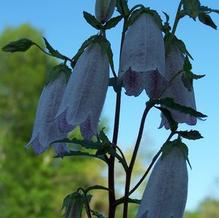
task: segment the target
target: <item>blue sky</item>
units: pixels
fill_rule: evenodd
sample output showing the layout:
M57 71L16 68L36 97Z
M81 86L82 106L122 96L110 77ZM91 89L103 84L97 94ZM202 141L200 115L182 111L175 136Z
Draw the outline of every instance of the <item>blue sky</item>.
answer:
M195 82L196 100L198 110L208 115L207 121L199 121L196 127L193 127L201 132L204 138L198 141L188 141L187 143L190 149L190 159L193 169L189 171L189 192L187 206L188 209L194 209L202 199L208 196L219 197L219 184L216 184L216 179L219 178L219 147L218 138L219 130L217 124L219 123L218 112L218 96L219 92L218 88L219 76L219 32L186 18L180 24L177 31L178 37L184 40L188 49L194 58L193 65L193 72L199 74L207 74L204 79ZM90 0L65 0L61 1L57 0L37 0L39 1L23 0L18 1L10 0L1 2L0 13L0 33L6 27L16 27L24 23L28 23L39 29L55 48L68 56L73 56L83 41L91 35L97 32L85 22L82 16L82 11L94 12L94 1ZM132 97L123 96L122 103L122 111L119 144L124 148L131 148L135 141L141 115L144 108L144 104L147 98L144 92L140 97L136 98ZM141 154L157 150L169 133L169 132L163 129L158 129L160 118L158 111L152 111L147 120L144 133L144 143L142 143ZM170 15L172 23L174 17L176 8L179 1L168 0L164 1L156 0L129 0L131 6L138 3L142 3L155 9L161 14L163 10ZM107 118L111 131L113 125L114 95L113 91L109 89L106 102L103 113L103 116ZM111 31L107 35L112 44L115 64L118 66L118 62L121 26ZM214 8L219 8L219 4L214 0L202 0L202 4ZM215 21L219 26L219 16L213 15ZM183 124L180 129L192 129Z

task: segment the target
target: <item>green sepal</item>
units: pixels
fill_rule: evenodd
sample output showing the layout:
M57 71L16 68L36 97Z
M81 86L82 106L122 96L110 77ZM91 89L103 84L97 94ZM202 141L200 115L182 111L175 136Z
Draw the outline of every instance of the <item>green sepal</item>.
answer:
M104 24L104 29L110 29L116 26L123 18L121 15L120 16L114 17L107 21L105 25Z
M24 52L28 50L31 46L35 44L35 43L30 40L26 38L22 38L24 39L20 39L16 41L11 42L2 48L2 51L7 52L12 52L10 53L17 52Z
M60 75L61 74L63 73L64 74L66 79L66 84L71 74L71 69L67 66L64 64L60 64L58 65L57 65L51 69L48 73L47 77L46 84L50 84L48 83L55 81Z
M166 156L170 154L173 148L177 147L178 148L179 148L188 164L189 164L190 168L192 168L188 157L188 148L186 144L182 142L180 138L177 139L173 141L169 141L165 143L164 144L161 149L162 153L161 157L162 161L165 157Z
M133 11L129 17L128 22L127 20L126 27L124 28L128 29L128 27L132 25L140 16L144 13L151 15L155 22L159 27L162 30L163 29L162 20L160 16L157 12L158 11L153 10L149 8L146 8L142 6L142 7Z
M176 131L178 127L178 123L174 120L171 113L167 108L161 107L155 107L161 111L167 120L169 124L170 128L171 131L174 132Z
M177 131L177 134L181 137L185 138L186 139L193 140L197 140L203 138L203 136L198 132L200 131L195 130L191 130L189 131Z
M90 24L90 25L98 30L103 29L103 24L102 26L101 22L98 21L95 16L94 16L89 13L84 11L83 14L84 17L88 24Z
M192 70L192 66L189 60L188 56L186 56L184 62L182 78L182 81L184 85L188 90L188 91L192 91L193 89L193 81L195 78L195 80L203 78L206 75L199 75L193 74L191 70Z
M75 65L81 55L84 51L94 40L95 39L99 36L95 35L92 35L92 36L88 38L88 39L84 41L80 48L72 59L73 60L71 64L71 65L73 69Z
M159 99L161 100L156 100L156 104L159 104L165 107L167 107L178 111L183 113L188 114L194 117L199 118L205 118L208 116L204 114L201 114L203 113L197 111L190 107L185 106L177 103L171 98L167 97L168 98Z

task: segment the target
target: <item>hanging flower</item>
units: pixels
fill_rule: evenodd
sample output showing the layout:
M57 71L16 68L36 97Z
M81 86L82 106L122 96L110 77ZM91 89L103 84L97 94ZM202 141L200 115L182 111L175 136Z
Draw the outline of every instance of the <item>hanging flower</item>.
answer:
M39 154L45 151L53 141L62 139L66 136L59 130L59 126L57 121L54 121L55 116L59 107L64 91L67 83L66 70L69 71L69 70L66 66L61 64L61 65L56 66L53 70L51 74L54 74L55 78L54 78L47 84L44 87L39 100L33 129L32 136L26 147L32 146L33 149L36 154ZM53 144L54 147L57 154L60 155L67 151L67 146L64 144Z
M186 160L181 150L180 151L178 147L174 147L166 156L160 158L155 165L144 192L143 197L141 201L140 207L138 211L137 218L182 218L184 211L187 198L188 179L188 175L186 163Z
M162 96L163 97L168 97L173 98L176 103L190 107L194 109L196 109L195 99L193 87L190 92L184 85L182 79L182 73L177 76L171 81L168 87ZM174 46L169 53L166 58L166 77L169 81L179 72L183 70L184 62L184 55L180 52L178 48ZM191 125L195 125L197 121L198 120L194 117L188 114L183 113L178 111L169 109L171 112L173 119L179 123L185 123ZM162 119L161 122L160 127L164 127L163 126L167 129L169 129L169 125L167 119L162 115L161 114Z
M116 0L96 0L95 9L95 15L97 19L98 20L103 23L104 23L109 20L112 16L115 9L116 4Z
M56 117L59 121L60 130L66 133L73 129L79 124L81 133L86 140L90 138L97 133L97 130L99 119L105 99L108 86L109 78L109 64L108 59L106 54L102 48L98 43L94 43L87 48L80 57L76 64L73 72L70 78L65 91L62 102Z
M120 77L123 81L123 85L126 90L126 95L132 95L137 96L145 89L150 98L154 98L158 97L165 81L164 75L165 69L165 55L164 42L161 30L158 25L155 21L151 14L142 13L138 19L129 27L126 33L122 49L120 68Z

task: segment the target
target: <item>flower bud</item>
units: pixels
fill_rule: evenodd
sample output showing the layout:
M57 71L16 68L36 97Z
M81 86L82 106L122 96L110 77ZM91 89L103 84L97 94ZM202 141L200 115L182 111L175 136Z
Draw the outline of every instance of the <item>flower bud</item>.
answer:
M112 16L115 9L116 4L116 0L96 0L95 9L95 15L97 19L98 20L103 23L104 23L109 20Z
M182 218L184 211L187 198L188 180L188 175L186 163L186 160L182 152L178 147L173 147L170 153L163 157L160 157L153 169L148 182L146 186L140 206L137 214L137 218Z
M165 75L165 55L164 42L161 30L158 25L150 14L144 13L140 15L140 16L128 29L126 33L122 49L120 68L120 72L119 76L122 81L123 79L123 85L126 90L126 95L132 95L137 96L145 89L150 98L154 98L158 97L163 87L162 87L165 82L164 73Z
M162 96L163 98L168 97L173 98L176 103L189 107L190 107L196 110L196 108L194 92L193 87L190 92L184 85L182 80L182 76L183 72L174 78L174 76L178 73L183 70L184 62L185 57L184 56L176 46L173 46L170 51L166 58L166 73L165 77L170 81L171 81L168 87ZM171 112L173 119L179 123L185 123L191 125L195 125L197 121L198 120L194 117L188 114L183 113L175 110L169 109ZM161 116L162 118L161 122L160 127L164 127L163 126L167 129L169 129L169 124L166 118L162 115Z
M109 78L109 63L108 58L105 52L102 48L98 43L95 43L86 48L78 60L76 64L73 72L70 77L58 112L56 117L59 121L61 131L66 132L66 133L74 128L79 125L81 133L86 140L90 138L97 133L97 130L99 119L105 99L108 86Z

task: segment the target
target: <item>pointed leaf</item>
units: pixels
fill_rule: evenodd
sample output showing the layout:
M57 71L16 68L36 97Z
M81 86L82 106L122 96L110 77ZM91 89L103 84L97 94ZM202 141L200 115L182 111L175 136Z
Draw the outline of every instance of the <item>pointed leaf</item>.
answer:
M173 118L170 111L168 109L161 107L155 107L161 111L168 121L171 131L174 132L177 130L178 126L178 124Z
M57 58L59 58L63 60L66 60L66 57L63 55L57 50L55 50L47 40L47 39L43 37L46 47L51 55Z
M202 22L202 23L211 27L216 30L217 30L217 26L214 22L210 16L211 15L209 15L205 13L200 13L198 17L200 22Z
M84 17L87 22L88 23L95 28L99 30L102 29L103 29L103 27L101 23L101 22L98 21L95 16L92 15L87 12L84 11L83 14Z
M194 19L198 16L200 11L200 7L201 5L199 0L182 0L183 6L183 8L186 14Z
M203 114L202 113L195 110L193 108L182 105L181 105L177 103L171 98L164 98L159 100L158 99L157 103L175 110L179 111L183 113L190 114L192 116L199 118L206 118L207 116Z
M16 41L11 42L2 48L3 51L6 52L23 52L28 50L31 46L35 44L35 43L30 40L26 38L21 39Z
M121 21L123 17L121 15L113 18L112 17L109 21L108 20L104 26L105 29L110 29L114 27Z
M197 140L203 138L201 134L200 135L199 131L193 130L189 131L177 131L177 132L181 137L191 140Z

